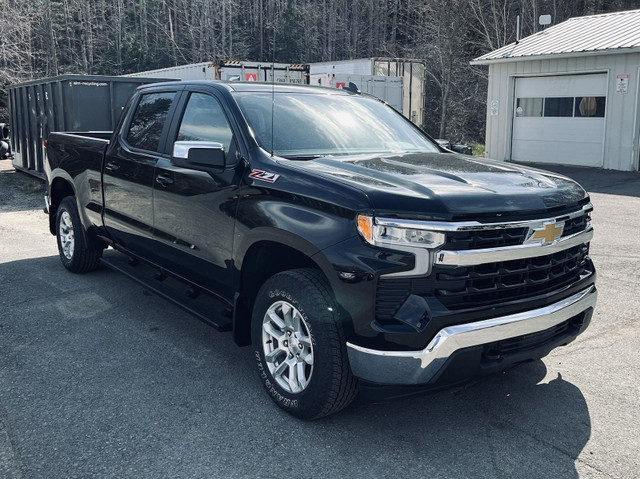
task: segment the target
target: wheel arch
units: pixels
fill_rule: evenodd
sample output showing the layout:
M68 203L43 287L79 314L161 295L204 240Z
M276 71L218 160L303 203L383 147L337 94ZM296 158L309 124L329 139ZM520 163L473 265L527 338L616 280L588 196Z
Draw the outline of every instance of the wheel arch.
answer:
M280 272L300 268L309 268L318 270L324 277L331 289L331 282L328 277L333 269L324 256L320 254L318 249L307 241L288 233L277 238L270 234L246 246L241 256L242 262L239 268L239 282L235 302L233 324L233 336L236 343L241 346L249 345L251 341L251 318L255 299L260 288L268 278Z
M64 198L68 196L76 196L74 185L72 180L60 176L56 176L51 182L49 186L49 198L50 202L49 209L49 228L52 235L56 234L55 230L56 216L59 205Z

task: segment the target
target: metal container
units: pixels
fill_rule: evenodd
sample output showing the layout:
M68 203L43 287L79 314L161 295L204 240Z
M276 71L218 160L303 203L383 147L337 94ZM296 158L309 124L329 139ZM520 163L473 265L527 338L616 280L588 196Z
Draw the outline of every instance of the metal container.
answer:
M403 82L401 78L392 76L349 74L316 74L314 84L327 87L332 87L340 89L344 88L353 82L361 92L374 96L383 100L399 112L403 114Z
M10 141L13 154L13 164L16 168L44 179L44 164L45 152L43 143L50 132L57 131L79 132L84 131L109 131L113 130L127 101L137 87L144 84L162 81L158 78L132 78L113 76L65 75L12 85L8 89L10 124Z
M309 84L309 65L303 64L295 64L226 60L217 60L219 61L197 63L135 73L127 75L127 77L155 77L172 78L180 80L213 80L271 82L275 79L275 83L304 84Z
M425 123L425 110L424 106L426 87L426 68L424 60L412 59L374 57L340 61L314 63L310 64L310 83L314 85L323 85L327 83L326 77L330 79L338 75L367 75L397 77L402 79L403 87L403 95L401 112L416 125L423 127ZM375 95L391 104L390 99Z

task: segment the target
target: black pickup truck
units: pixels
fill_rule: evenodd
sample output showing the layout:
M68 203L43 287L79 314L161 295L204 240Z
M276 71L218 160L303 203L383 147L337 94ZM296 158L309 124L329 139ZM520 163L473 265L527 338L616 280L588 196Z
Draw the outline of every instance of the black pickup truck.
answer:
M76 274L93 270L103 263L122 272L222 330L231 330L238 345L251 345L259 376L268 393L279 406L299 418L312 419L335 413L353 401L360 385L418 385L439 388L547 355L555 347L568 344L588 326L596 303L595 270L588 253L593 232L590 222L591 205L586 191L568 178L534 169L445 152L434 141L384 103L360 94L314 87L212 82L171 82L140 87L131 98L114 133L50 133L47 142L48 211L51 234L56 235L62 264Z

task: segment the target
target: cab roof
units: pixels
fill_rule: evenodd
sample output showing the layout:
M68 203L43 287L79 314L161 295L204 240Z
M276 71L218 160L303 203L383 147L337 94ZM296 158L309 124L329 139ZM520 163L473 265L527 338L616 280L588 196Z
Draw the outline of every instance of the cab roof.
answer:
M141 89L169 86L173 87L180 86L203 86L207 85L226 90L230 92L263 92L288 93L315 93L345 95L352 95L354 93L335 88L310 85L303 85L254 82L232 82L216 80L188 80L184 81L178 81L155 83L144 85Z

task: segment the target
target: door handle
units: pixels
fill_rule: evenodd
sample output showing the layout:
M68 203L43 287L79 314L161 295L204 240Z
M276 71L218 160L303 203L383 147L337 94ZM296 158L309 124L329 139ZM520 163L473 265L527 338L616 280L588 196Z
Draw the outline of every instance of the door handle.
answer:
M110 171L115 172L119 170L120 169L120 165L118 163L114 162L109 162L105 165L105 169Z
M160 175L156 177L156 182L163 186L164 187L168 186L174 183L174 180L170 177L166 175Z

